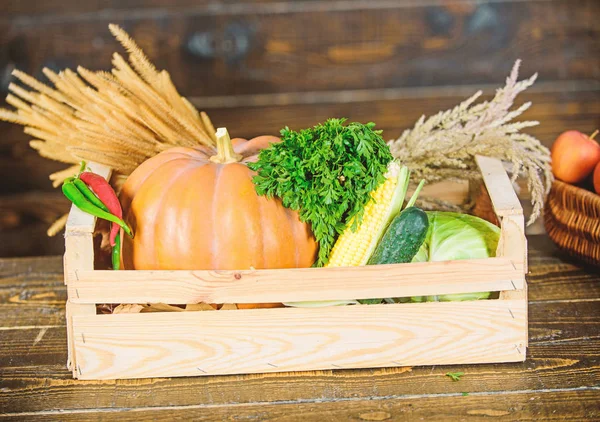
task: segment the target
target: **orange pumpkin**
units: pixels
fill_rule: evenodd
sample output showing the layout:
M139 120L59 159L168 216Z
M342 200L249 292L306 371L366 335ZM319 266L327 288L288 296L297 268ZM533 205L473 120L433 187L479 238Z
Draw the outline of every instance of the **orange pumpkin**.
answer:
M237 138L231 141L226 131L220 129L216 150L208 147L178 147L167 150L145 161L129 176L122 189L121 196L125 219L135 232L134 238L123 237L122 259L124 269L208 269L221 270L308 267L315 261L317 245L308 225L300 221L297 213L283 206L279 200L257 195L252 179L255 174L245 163L257 160L257 153L271 143L280 141L278 137L262 136L249 140Z

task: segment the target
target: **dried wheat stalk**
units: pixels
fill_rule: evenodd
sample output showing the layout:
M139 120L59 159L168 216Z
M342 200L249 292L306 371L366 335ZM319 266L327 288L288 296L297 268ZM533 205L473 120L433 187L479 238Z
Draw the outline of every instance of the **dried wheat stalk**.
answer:
M180 96L166 71L158 71L126 32L116 25L109 25L110 31L129 53L129 63L116 52L113 56L113 72L94 72L78 66L77 73L67 69L57 74L47 68L42 70L55 87L51 87L16 69L13 74L23 85L30 87L30 91L16 84L10 84L7 100L16 110L0 109L0 119L23 125L26 133L34 137L30 145L44 157L67 163L78 163L82 160L94 161L109 166L119 173L126 175L130 173L145 160L168 148L176 146L215 145L214 128L207 115L199 112L184 98ZM54 187L59 186L65 178L77 173L78 165L50 175Z
M516 61L504 87L498 90L493 100L474 105L476 101L481 95L481 90L454 108L437 114L427 119L423 116L418 120L413 128L405 131L398 139L388 142L392 153L411 169L414 180L426 179L429 183L444 180L472 180L480 178L474 158L477 155L484 155L501 159L512 163L512 179L513 183L520 175L527 177L533 208L528 224L534 222L540 214L543 207L545 195L549 192L553 179L550 162L550 152L538 139L519 131L540 124L536 121L526 121L516 122L512 121L532 105L528 102L513 110L511 108L517 95L533 84L538 74L522 81L517 80L520 61Z
M116 177L128 175L145 160L171 147L180 146L215 145L216 140L212 123L206 113L200 113L184 98L180 96L166 71L158 71L128 34L116 25L109 25L110 31L129 53L129 63L116 52L113 56L113 68L111 73L90 71L82 67L77 67L77 73L67 69L57 74L46 68L42 71L55 87L51 87L16 69L13 74L28 90L14 83L9 84L10 93L5 100L17 110L0 109L0 119L25 126L25 132L33 137L29 145L38 151L41 156L64 163L78 163L82 160L93 161L109 166L116 171ZM60 186L65 179L76 174L79 168L77 164L50 175L54 187ZM56 234L65 226L66 216L62 216L48 230L49 237Z

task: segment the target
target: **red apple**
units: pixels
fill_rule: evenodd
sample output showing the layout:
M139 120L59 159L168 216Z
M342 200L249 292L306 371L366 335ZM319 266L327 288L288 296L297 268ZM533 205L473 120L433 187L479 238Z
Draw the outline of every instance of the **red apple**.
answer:
M600 161L596 166L593 175L593 183L595 192L600 195Z
M591 174L595 167L600 161L600 144L593 139L598 132L597 130L593 135L589 136L575 130L571 130L563 133L556 139L551 149L552 169L554 176L558 179L568 183L575 184L582 181Z

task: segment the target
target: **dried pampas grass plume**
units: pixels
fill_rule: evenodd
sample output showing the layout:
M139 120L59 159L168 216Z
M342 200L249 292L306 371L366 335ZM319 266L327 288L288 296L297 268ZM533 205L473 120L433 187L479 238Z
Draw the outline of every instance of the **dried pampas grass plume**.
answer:
M497 90L494 99L474 105L478 98L482 95L481 90L451 110L441 112L427 119L423 116L418 120L413 128L405 131L398 139L390 141L389 145L393 155L411 169L414 180L426 179L429 183L444 180L473 180L481 178L474 157L478 155L484 155L510 162L513 182L520 176L526 176L533 208L528 224L533 223L539 216L542 210L545 198L550 189L553 179L551 168L550 151L535 138L525 133L520 133L522 129L538 125L537 121L513 121L530 107L531 103L528 102L515 109L511 110L517 95L525 90L535 82L537 74L523 81L517 81L520 61L516 61L504 87Z

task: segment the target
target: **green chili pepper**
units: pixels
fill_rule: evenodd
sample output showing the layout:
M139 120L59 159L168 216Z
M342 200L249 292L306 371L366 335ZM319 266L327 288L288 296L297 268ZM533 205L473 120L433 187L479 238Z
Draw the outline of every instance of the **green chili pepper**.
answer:
M78 175L74 177L71 177L65 180L65 183L69 182L73 182L77 187L84 195L88 200L98 207L105 211L110 213L109 209L106 206L93 191L89 188L87 184L80 179L80 174L85 171L87 165L85 161L81 161Z
M104 204L86 184L82 180L78 178L74 178L73 182L75 185L91 203L100 208L106 212L110 212L108 208Z
M120 232L116 235L115 240L115 245L112 250L112 260L113 270L119 270L120 268L120 255L121 239Z
M87 197L80 191L74 182L72 180L63 182L62 189L63 193L76 207L85 212L100 218L119 224L129 236L133 237L131 230L123 220L105 211L89 201Z

